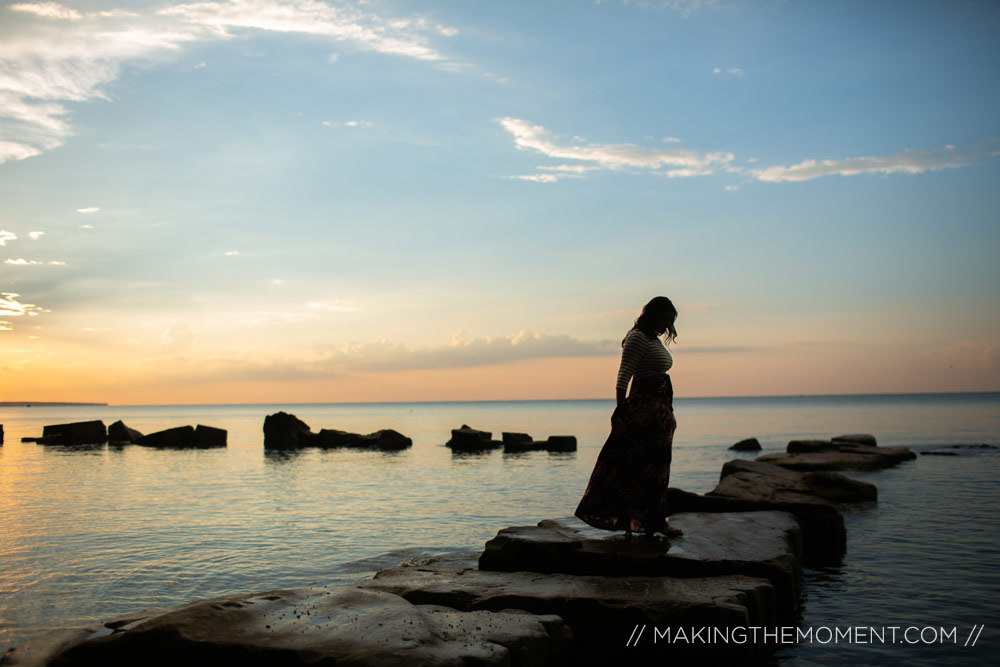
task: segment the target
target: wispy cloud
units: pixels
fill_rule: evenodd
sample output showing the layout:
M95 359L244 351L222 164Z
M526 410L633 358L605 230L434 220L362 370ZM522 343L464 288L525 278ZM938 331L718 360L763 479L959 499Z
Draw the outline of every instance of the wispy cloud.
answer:
M19 301L21 294L9 292L0 293L0 317L11 317L34 316L40 313L51 312L34 304L23 303Z
M28 233L28 235L31 240L37 240L46 233L43 231L33 231Z
M990 150L982 147L961 151L950 145L943 148L919 150L907 150L884 156L845 158L847 159L808 160L789 166L779 166L751 170L750 174L758 180L772 182L804 181L831 175L841 175L845 176L869 173L889 174L896 173L918 174L924 172L965 166L985 156L995 156L1000 154L997 150Z
M76 210L78 213L85 214L90 214L99 212L101 210L100 207L87 207L85 208L80 208Z
M18 237L14 233L4 230L0 230L0 246L5 246L8 241L17 240Z
M740 68L721 68L717 67L713 69L713 74L726 74L737 77L742 77L746 73Z
M620 352L619 342L611 341L581 341L566 335L555 335L523 330L516 334L499 337L469 338L462 330L455 334L451 341L443 345L426 347L408 347L403 344L386 340L351 344L346 346L325 348L321 359L315 364L319 367L345 371L382 371L466 367L500 364L529 359L569 357L603 356Z
M169 59L192 42L233 39L253 30L319 36L363 50L443 63L446 58L430 45L430 38L455 34L455 30L424 19L385 18L353 4L312 0L229 0L181 4L154 11L132 11L118 10L86 12L54 2L16 3L0 11L18 16L18 25L0 42L0 162L26 159L61 145L73 132L67 103L108 98L105 90L126 64L148 64Z
M662 10L669 10L678 12L682 16L686 17L703 8L714 5L717 0L620 0L621 4L626 5L631 5L645 9ZM610 0L595 0L595 4L605 4Z
M938 149L908 150L884 156L820 160L806 160L794 165L762 168L750 168L733 165L734 155L728 152L706 152L677 147L655 148L626 144L609 144L589 143L576 138L574 143L559 143L550 131L522 119L504 117L496 120L514 137L515 147L556 159L573 160L571 164L539 165L535 173L515 175L506 178L545 183L553 183L566 178L578 178L592 171L630 171L634 173L649 173L671 177L705 176L721 172L733 173L768 182L789 182L804 181L830 175L854 175L868 173L890 174L895 173L919 174L924 172L966 166L984 157L1000 155L995 140L962 150L950 145ZM726 185L725 190L736 191L739 185ZM754 163L757 159L751 158L746 162Z
M513 176L511 178L547 183L571 177L579 177L590 171L601 170L617 171L626 170L659 174L669 177L686 177L714 173L734 159L731 153L718 152L708 153L682 148L652 148L629 144L605 144L593 143L559 144L551 132L542 127L518 118L504 117L496 120L514 137L515 145L518 149L532 151L551 158L573 160L575 163L537 167L540 171L533 174Z

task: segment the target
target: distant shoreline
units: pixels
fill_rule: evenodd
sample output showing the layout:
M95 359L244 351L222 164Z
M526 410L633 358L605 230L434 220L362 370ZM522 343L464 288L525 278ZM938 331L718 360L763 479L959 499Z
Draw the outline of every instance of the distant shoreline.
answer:
M108 406L108 403L84 402L53 402L37 401L14 401L10 402L0 402L0 407L35 407L58 406Z

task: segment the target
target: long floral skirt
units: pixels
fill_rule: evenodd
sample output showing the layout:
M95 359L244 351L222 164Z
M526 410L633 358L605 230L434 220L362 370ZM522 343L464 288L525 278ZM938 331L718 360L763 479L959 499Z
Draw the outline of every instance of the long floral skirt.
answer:
M635 378L629 396L614 418L611 433L600 453L585 493L574 514L585 522L600 529L640 532L661 531L665 526L667 511L667 493L672 452L672 439L676 424L672 409L672 386L668 374Z

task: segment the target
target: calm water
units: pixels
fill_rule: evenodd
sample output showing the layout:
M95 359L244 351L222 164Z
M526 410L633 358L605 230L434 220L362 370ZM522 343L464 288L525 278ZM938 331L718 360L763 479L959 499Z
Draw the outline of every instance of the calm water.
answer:
M7 441L0 454L0 650L46 630L234 592L356 581L378 569L443 554L461 563L503 527L572 514L609 428L612 401L243 406L39 407L0 410ZM849 551L840 567L808 572L802 626L932 626L958 629L958 645L799 644L776 653L780 665L845 664L985 664L997 656L1000 613L1000 451L985 450L954 457L924 456L889 471L854 475L879 486L879 505L847 516ZM860 432L875 433L881 444L926 449L949 443L1000 443L1000 394L710 399L678 399L672 485L697 493L712 489L733 442L754 435L767 451L782 451L788 440ZM197 422L229 429L227 450L159 451L136 447L65 450L19 442L22 436L40 436L43 425L88 419L119 420L144 432ZM398 453L305 450L293 455L265 455L262 446L263 417L279 410L291 411L312 426L365 433L391 427L413 438L414 448ZM578 453L454 456L442 445L463 422L480 429L525 431L540 439L552 434L576 434ZM973 624L986 626L974 647L962 646Z

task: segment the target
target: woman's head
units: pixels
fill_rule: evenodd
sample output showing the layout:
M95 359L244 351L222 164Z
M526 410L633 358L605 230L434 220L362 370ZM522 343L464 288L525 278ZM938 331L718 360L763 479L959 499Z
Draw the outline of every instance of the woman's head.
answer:
M669 343L676 340L677 334L674 324L677 317L677 311L670 299L664 296L657 296L650 300L643 308L633 327L651 337L667 334L666 339Z

